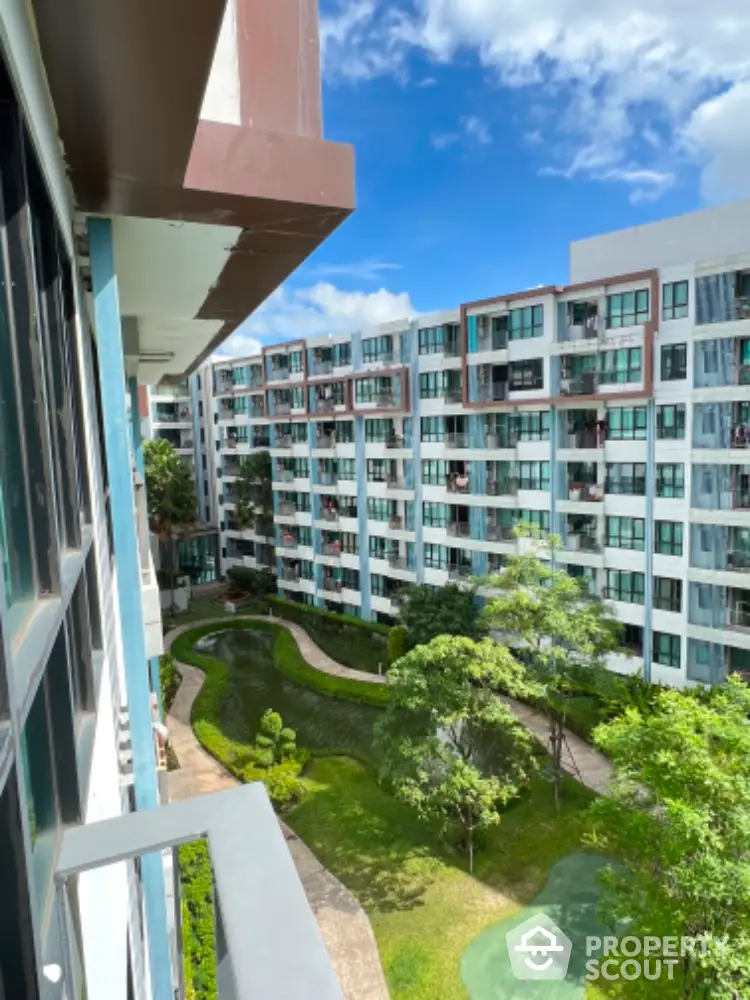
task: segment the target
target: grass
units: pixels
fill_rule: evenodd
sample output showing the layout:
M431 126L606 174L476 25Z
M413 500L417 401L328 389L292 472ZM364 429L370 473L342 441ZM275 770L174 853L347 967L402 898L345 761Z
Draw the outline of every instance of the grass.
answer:
M380 665L384 671L386 667L387 652L385 644L379 643L367 634L358 635L349 630L342 632L334 632L329 629L322 629L315 626L314 621L301 625L315 643L329 656L337 662L352 669L378 674Z
M585 813L592 796L573 781L566 781L562 814L555 817L551 786L539 778L524 799L507 812L500 827L491 832L477 858L476 878L467 875L465 858L445 845L436 826L425 822L383 790L360 763L343 757L314 759L305 777L306 796L285 818L320 859L357 896L371 919L393 1000L466 1000L467 995L460 978L459 960L466 947L483 929L528 905L541 888L551 865L567 854L580 849L586 825Z

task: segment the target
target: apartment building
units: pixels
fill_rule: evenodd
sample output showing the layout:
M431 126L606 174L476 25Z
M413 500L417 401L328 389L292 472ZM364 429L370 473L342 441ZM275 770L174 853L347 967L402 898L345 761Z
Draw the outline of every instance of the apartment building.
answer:
M159 706L158 656L163 650L162 625L148 529L139 407L148 383L171 385L153 398L162 428L190 435L182 382L353 207L352 151L321 138L315 7L305 0L272 8L255 0L166 0L157 4L4 0L0 11L0 581L0 1000L174 1000L185 995L172 851L178 843L208 838L216 891L218 977L222 997L277 996L337 1000L342 996L271 806L260 785L179 802L168 802ZM258 148L271 173L247 169ZM274 66L256 56L270 48L274 39ZM266 252L263 227L274 232L273 251Z
M403 583L443 584L496 571L519 545L512 532L519 520L559 535L563 544L555 559L611 604L624 624L629 655L613 657L610 666L671 684L718 681L731 671L750 669L750 312L750 201L571 245L571 285L540 288L464 304L460 308L347 336L339 335L266 347L261 356L214 365L223 567L268 565L273 545L281 595L365 618L391 618L397 614L397 593ZM274 539L239 533L233 523L231 485L241 454L268 447L273 458Z

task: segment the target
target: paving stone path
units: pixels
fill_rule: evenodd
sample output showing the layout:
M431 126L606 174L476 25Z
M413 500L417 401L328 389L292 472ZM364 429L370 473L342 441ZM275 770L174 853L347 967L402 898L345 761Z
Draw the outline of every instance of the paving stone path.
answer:
M346 1000L390 1000L374 936L368 917L355 897L326 869L290 828L280 821L287 844L316 919ZM192 731L191 708L204 682L204 673L190 665L177 661L182 681L167 718L170 740L180 765L179 769L168 773L169 800L175 801L236 786L237 780L203 749ZM291 623L277 622L288 628L295 637L305 658L316 668L344 676L358 674L331 660L313 643L304 631ZM213 621L208 619L173 629L164 638L166 650L181 633ZM226 622L225 618L216 620L217 627Z

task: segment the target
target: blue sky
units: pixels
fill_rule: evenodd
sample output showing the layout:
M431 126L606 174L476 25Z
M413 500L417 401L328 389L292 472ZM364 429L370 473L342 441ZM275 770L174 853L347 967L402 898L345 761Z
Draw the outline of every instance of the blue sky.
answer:
M567 279L568 241L647 222L750 194L750 4L745 0L607 0L607 5L584 0L321 0L321 34L325 136L355 145L358 210L227 344L231 353L248 354L256 344L365 326L407 314L457 306L460 302Z

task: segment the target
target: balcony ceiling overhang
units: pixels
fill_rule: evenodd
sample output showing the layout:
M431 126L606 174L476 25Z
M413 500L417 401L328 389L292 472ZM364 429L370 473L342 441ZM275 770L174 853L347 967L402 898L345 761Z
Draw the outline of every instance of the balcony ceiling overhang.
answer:
M348 145L329 142L312 134L296 134L199 118L227 0L32 0L40 46L77 211L123 218L115 220L115 248L122 284L121 309L138 322L142 350L173 357L138 372L142 382L181 376L204 360L354 209L353 149ZM289 17L289 4L276 5L270 16L263 0L245 0L245 18ZM171 290L155 312L140 312L142 300L152 301L153 284L162 277ZM184 226L185 249L167 258L157 250L167 244L179 246L179 227ZM192 255L186 269L187 247Z

